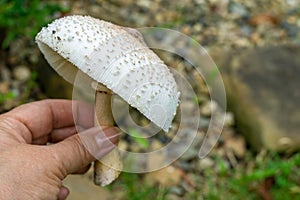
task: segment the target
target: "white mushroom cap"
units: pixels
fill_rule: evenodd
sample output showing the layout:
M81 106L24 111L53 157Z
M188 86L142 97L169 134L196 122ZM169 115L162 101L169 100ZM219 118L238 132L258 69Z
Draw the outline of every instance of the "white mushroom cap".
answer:
M56 20L40 31L36 37L36 41L41 51L51 66L64 78L72 84L79 69L80 70L96 81L102 83L125 100L132 106L136 108L149 119L165 131L168 131L176 111L179 94L174 78L167 67L154 52L147 47L142 38L139 32L133 29L123 27L87 16L74 16L61 18Z

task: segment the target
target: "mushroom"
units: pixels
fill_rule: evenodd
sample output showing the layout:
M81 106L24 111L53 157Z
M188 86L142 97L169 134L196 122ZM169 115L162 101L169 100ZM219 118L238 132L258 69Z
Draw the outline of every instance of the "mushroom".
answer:
M103 128L114 124L111 108L111 95L116 94L138 110L152 122L167 132L175 115L178 104L179 93L174 78L167 67L153 51L148 48L139 32L134 29L120 26L101 20L86 16L73 15L61 18L54 21L40 31L36 37L36 41L39 48L50 65L65 79L71 83L74 83L77 72L81 71L95 81L95 125L99 125ZM119 152L116 148L94 164L94 180L95 184L103 186L108 185L118 177L122 168L122 164Z

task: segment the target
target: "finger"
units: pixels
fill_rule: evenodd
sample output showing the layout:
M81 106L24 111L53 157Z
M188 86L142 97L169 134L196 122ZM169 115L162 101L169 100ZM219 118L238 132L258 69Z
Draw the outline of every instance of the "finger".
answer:
M57 197L58 200L65 200L69 194L69 189L67 187L63 186L62 186Z
M98 128L99 127L95 127L82 132L82 133L74 135L58 143L49 146L56 159L58 162L59 166L62 166L63 173L65 173L65 175L76 172L89 164L95 160L95 156L102 157L113 149L118 140L118 130L114 128L108 128L103 131Z
M39 145L43 145L47 144L48 140L48 137L46 136L45 136L32 140L31 144Z
M72 135L76 134L79 130L81 131L85 130L82 128L78 128L74 126L70 127L68 127L59 129L55 129L48 135L43 136L39 138L33 139L31 144L44 145L48 142L53 143L59 142L60 141Z
M16 108L9 112L5 114L4 118L8 118L10 121L10 129L12 133L21 135L25 142L29 143L33 140L39 138L48 134L54 129L73 126L78 124L84 127L93 127L93 117L94 115L92 107L85 103L76 101L64 100L44 100L37 102L26 104ZM74 116L73 113L72 107L74 110Z
M71 101L73 102L72 106L73 114L74 125L78 125L85 128L90 128L94 126L94 105L89 104L85 102L77 101Z
M90 163L88 166L84 167L83 168L78 170L79 171L77 171L72 174L84 174L85 173L90 169L91 165Z
M56 143L65 139L66 138L71 136L77 133L86 130L78 126L71 126L73 127L69 127L58 129L54 129L48 137L48 141L52 143Z
M85 130L86 129L80 126L73 126L71 127L62 128L58 129L54 129L49 135L43 136L39 138L32 140L32 144L43 145L47 144L47 142L54 143L56 143L65 139L79 132L81 132Z

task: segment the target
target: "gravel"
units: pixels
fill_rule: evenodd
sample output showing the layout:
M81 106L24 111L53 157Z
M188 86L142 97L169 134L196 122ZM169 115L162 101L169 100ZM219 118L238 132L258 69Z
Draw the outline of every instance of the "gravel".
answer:
M71 14L87 14L125 26L138 27L154 26L171 28L183 32L201 44L213 57L224 51L248 49L267 45L293 43L300 44L299 34L300 24L300 0L268 0L254 1L232 0L187 0L177 1L155 0L141 0L136 3L132 0L111 0L107 1L101 0L78 1L65 0L57 2L65 6L71 6ZM15 96L0 103L0 112L4 112L22 103L45 98L39 86L30 87L29 94L23 95L28 90L23 86L31 81L32 73L41 56L33 41L24 38L20 38L10 44L10 48L2 51L0 55L0 94L3 96L11 91ZM232 113L226 114L224 133L220 139L220 144L213 150L209 156L202 160L198 159L197 155L202 139L197 140L183 157L177 161L179 166L183 166L185 173L200 172L205 169L210 168L219 169L214 157L220 157L226 160L225 167L229 168L233 166L231 161L233 157L244 158L246 147L244 138L238 136L233 128L235 119ZM203 88L196 88L200 106L203 110L204 117L201 117L199 134L202 138L207 129L211 114L217 107L215 102L210 102L207 88L201 77L195 77ZM170 200L178 196L183 197L185 191L200 189L187 185L184 181L171 188ZM164 141L157 141L153 140L151 148L157 148L164 145ZM183 64L180 59L172 56L166 59L174 63L181 63L178 67ZM122 143L122 149L132 149L128 143ZM146 150L139 147L135 147L135 151ZM183 72L188 73L183 65ZM157 35L158 40L164 36Z

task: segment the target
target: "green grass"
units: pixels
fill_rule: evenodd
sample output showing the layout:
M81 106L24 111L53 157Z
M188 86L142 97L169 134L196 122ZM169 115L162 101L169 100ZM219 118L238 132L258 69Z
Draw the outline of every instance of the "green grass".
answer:
M259 191L265 183L270 182L270 188L263 191L267 193L275 199L291 199L300 198L300 152L289 158L282 158L276 153L270 152L262 160L258 160L253 156L241 165L234 169L226 169L220 160L216 162L220 169L216 175L215 170L207 170L205 173L205 177L217 177L214 182L208 179L209 191L205 194L201 193L205 198L212 199L260 199Z
M217 161L215 166L207 169L196 175L198 177L195 183L195 188L185 193L182 199L205 199L214 200L231 199L236 200L245 199L250 200L263 199L259 191L263 186L267 182L271 183L269 189L264 188L264 192L273 197L274 200L279 200L300 199L300 152L288 158L272 152L268 152L263 158L262 157L249 154L245 159L240 161L234 168L227 166L224 161L219 157L213 158ZM136 200L140 199L151 200L161 200L168 199L167 197L170 192L169 188L165 188L157 184L153 185L149 185L143 175L123 173L120 177L109 189L113 191L124 191L122 199L129 199Z
M142 137L142 136L138 131L134 129L130 129L129 132L129 134L134 142L135 142L143 149L147 149L149 147L149 143L147 139Z
M142 180L140 175L138 174L127 173L123 172L118 179L118 180L107 188L111 191L123 191L122 198L120 199L141 200L165 200L166 198L167 190L163 189L161 189L157 184L156 186L150 185L145 181Z
M0 104L2 104L7 101L13 99L17 96L13 91L9 91L6 93L0 93Z
M3 28L5 32L5 36L4 40L2 44L2 48L5 48L9 46L10 42L14 40L19 37L23 37L32 38L36 35L41 28L53 20L55 13L62 12L67 12L68 9L62 7L56 4L48 3L47 1L37 0L0 0L0 28Z
M44 96L43 95L40 91L39 85L37 81L38 74L36 71L32 71L30 75L30 78L22 84L19 88L20 92L14 90L16 89L11 89L9 90L5 93L0 93L0 107L9 101L16 101L16 104L22 104L30 102L34 100L42 99L40 98Z

